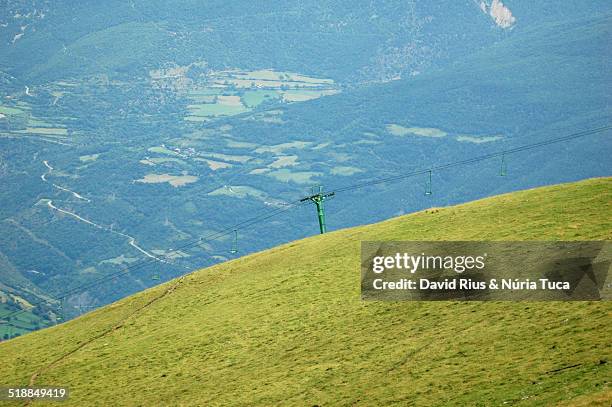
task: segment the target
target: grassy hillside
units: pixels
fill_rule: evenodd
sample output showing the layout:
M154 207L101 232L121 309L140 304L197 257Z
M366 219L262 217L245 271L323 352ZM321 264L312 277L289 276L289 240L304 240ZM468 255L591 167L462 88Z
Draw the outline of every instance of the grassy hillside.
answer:
M305 239L209 268L128 298L67 323L0 344L3 385L50 384L71 386L70 405L470 405L609 405L612 394L607 382L610 377L610 302L543 303L481 302L403 302L391 303L361 302L359 294L359 249L361 240L541 240L612 239L612 225L606 221L612 209L612 177L512 193L453 207L428 210L383 222Z

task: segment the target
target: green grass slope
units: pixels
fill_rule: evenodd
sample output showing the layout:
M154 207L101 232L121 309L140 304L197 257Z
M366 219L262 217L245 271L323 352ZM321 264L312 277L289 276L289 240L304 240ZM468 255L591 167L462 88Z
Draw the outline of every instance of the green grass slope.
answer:
M612 177L518 192L452 207L424 211L372 225L343 230L298 241L197 272L123 300L69 322L0 344L1 385L45 384L70 386L71 396L66 405L517 405L609 405L612 393L608 386L610 372L611 304L607 302L361 302L360 298L360 240L541 240L612 239Z

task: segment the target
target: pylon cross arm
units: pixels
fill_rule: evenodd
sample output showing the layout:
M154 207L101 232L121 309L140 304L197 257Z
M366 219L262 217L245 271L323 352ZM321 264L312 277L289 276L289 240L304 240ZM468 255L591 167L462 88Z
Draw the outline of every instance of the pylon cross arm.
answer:
M325 199L334 196L335 194L334 192L326 193L319 192L319 193L311 195L307 197L301 199L300 202L312 201L316 205L317 213L320 229L320 233L322 234L326 232L325 215L323 207L323 203Z

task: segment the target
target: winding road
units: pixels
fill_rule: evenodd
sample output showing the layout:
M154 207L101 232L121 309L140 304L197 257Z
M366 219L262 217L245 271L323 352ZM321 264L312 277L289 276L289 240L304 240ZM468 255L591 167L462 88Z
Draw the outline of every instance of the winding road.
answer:
M47 199L47 206L51 209L72 217L78 220L103 231L121 236L127 239L130 246L131 246L146 256L162 263L168 263L168 262L152 254L137 244L134 237L124 233L113 230L112 227L104 226L83 217L75 213L58 207L54 205L52 199ZM51 183L54 187L63 191L68 192L78 199L90 202L92 201L75 192L55 184ZM47 177L54 169L46 159L43 163L47 169L47 172L41 175L41 178L44 182L48 182Z

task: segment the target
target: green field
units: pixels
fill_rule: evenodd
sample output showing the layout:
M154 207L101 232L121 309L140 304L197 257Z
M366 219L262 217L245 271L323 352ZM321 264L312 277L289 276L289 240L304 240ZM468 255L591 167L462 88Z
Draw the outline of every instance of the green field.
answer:
M265 99L277 99L280 97L278 92L275 90L250 90L245 92L242 98L245 104L249 107L255 107L262 103Z
M183 119L193 122L205 122L211 119L227 116L232 116L251 111L266 101L301 102L339 93L332 79L320 79L289 72L278 72L270 70L250 71L231 70L211 73L205 86L201 86L186 92L185 96L194 103L187 106L189 114ZM183 78L178 72L174 72L179 78Z
M22 110L12 107L0 105L0 113L2 113L6 115L16 115L21 114L24 112Z
M188 107L191 115L197 117L208 117L221 116L234 115L242 113L248 110L248 109L241 105L235 106L231 105L227 105L219 103L206 103L208 104L190 105Z
M609 385L612 327L610 302L361 302L360 297L360 240L551 240L612 239L612 177L518 192L452 207L432 209L374 224L316 236L205 269L122 300L57 327L46 329L0 344L0 358L3 363L1 385L45 384L70 386L70 400L64 405L304 405L535 406L609 406L612 395Z
M6 304L0 303L0 340L4 340L10 337L14 337L16 335L23 335L35 329L48 325L48 321L45 321L39 317L29 312L22 312L10 317L10 324L4 323L6 316L14 314L16 309L8 307Z
M444 137L448 134L444 131L436 128L405 127L397 124L387 124L386 128L388 132L396 136L402 136L409 135L425 137L432 137L436 138L440 137Z

